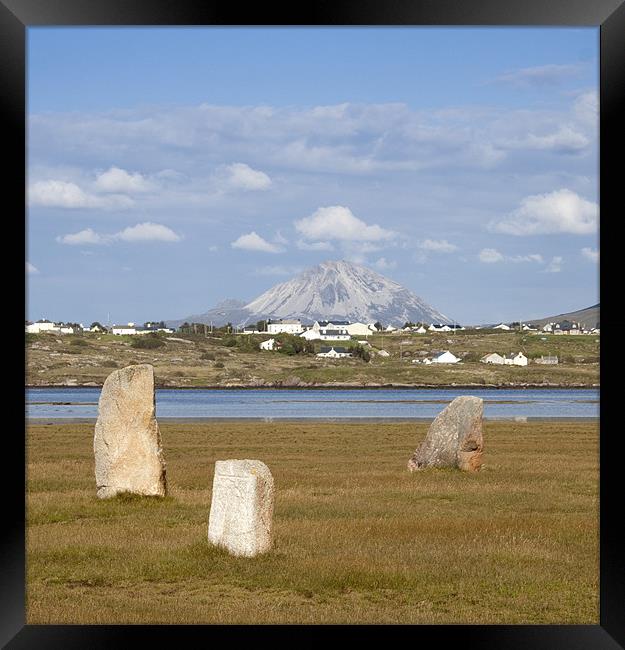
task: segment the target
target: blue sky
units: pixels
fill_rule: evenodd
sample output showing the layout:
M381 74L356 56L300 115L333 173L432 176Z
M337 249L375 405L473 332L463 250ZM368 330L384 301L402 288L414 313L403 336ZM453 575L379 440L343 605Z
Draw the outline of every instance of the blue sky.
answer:
M436 308L465 324L538 317L588 306L598 301L598 28L396 28L28 28L28 172L27 277L28 317L83 321L106 320L121 322L177 318L205 310L226 297L250 300L277 282L326 259L353 259L403 284Z

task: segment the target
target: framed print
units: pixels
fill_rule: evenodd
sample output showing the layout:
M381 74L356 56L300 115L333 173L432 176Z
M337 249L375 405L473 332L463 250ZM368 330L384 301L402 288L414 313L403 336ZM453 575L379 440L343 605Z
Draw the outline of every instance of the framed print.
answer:
M1 0L3 111L9 175L5 188L25 217L25 437L7 436L17 474L5 495L13 508L3 553L2 640L9 647L107 647L155 638L211 643L213 634L251 636L397 634L478 647L541 648L625 648L621 510L613 380L605 380L617 350L614 288L605 295L601 349L600 280L617 282L618 275L600 272L600 246L610 256L622 126L625 13L622 2L476 2L316 3L290 10L262 7L237 11L225 4Z

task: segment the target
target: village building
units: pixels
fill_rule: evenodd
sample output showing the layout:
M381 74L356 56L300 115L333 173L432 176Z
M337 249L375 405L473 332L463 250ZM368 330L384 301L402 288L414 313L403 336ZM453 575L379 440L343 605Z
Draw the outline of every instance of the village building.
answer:
M321 346L320 352L315 355L318 357L338 358L347 357L351 357L352 355L347 348L341 347L333 347Z
M556 356L541 356L540 358L536 358L533 363L539 364L550 365L554 365L558 364L558 357Z
M292 334L299 334L304 331L300 319L279 319L277 320L267 320L267 332L271 334L285 333Z
M415 330L412 330L419 334L423 334L427 332L427 330L422 326L424 325L420 325L420 327Z
M351 336L364 336L366 337L372 335L373 331L371 330L371 326L360 322L350 323L343 327L347 332Z
M346 320L333 320L331 321L323 320L320 321L315 321L312 326L312 329L318 331L322 329L335 329L339 328L344 329L352 323Z
M504 356L504 365L509 365L528 366L528 360L526 356L521 352L516 354L512 353Z
M316 330L312 328L306 330L302 333L299 336L309 341L314 340L319 340L321 337L319 330Z
M493 329L509 330L513 329L511 327L503 323L501 323L498 325L493 327Z
M483 356L480 360L480 362L485 363L499 365L504 365L504 357L496 353L492 353Z
M343 329L326 329L324 328L319 330L319 338L322 340L348 340L351 338L347 330Z
M112 333L115 335L137 335L137 329L134 323L129 323L125 325L112 325Z
M269 351L274 350L274 347L276 343L275 339L272 338L262 342L259 344L260 350L264 350Z
M244 327L241 333L244 334L258 334L262 333L257 329L257 326L248 326Z
M45 332L58 332L58 328L57 324L53 322L46 319L42 319L32 323L28 323L26 326L26 332L35 334Z
M456 357L454 354L449 351L445 351L440 353L432 358L432 363L442 363L440 364L456 363L460 361L460 358Z

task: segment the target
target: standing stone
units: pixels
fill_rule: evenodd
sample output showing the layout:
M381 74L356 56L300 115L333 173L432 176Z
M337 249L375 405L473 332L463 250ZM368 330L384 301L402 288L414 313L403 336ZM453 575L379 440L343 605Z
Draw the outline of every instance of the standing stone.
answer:
M256 460L226 460L216 462L208 530L208 538L211 543L223 547L234 555L251 557L270 550L272 542L272 524L274 504L274 482L270 470L263 462Z
M99 400L99 413L95 428L94 445L97 494L98 498L109 498L121 492L162 496L166 496L166 473L159 430L155 415L154 369L150 364L133 365L113 372L106 378Z
M482 430L483 402L481 398L469 396L461 396L453 400L435 419L432 423L425 439L408 462L408 467L410 471L431 467L452 467L467 471L478 471L482 464L483 441Z

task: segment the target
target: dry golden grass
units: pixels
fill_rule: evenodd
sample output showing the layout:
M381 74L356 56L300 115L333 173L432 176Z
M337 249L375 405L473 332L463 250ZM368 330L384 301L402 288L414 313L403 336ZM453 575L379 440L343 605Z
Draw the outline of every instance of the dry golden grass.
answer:
M598 623L598 426L596 422L485 423L485 467L473 475L450 470L406 471L407 459L428 430L426 423L161 423L170 493L167 498L96 499L91 425L81 424L30 424L27 441L27 620L28 624L103 623ZM235 558L207 543L207 526L215 459L259 458L269 465L276 483L275 548L258 558Z

